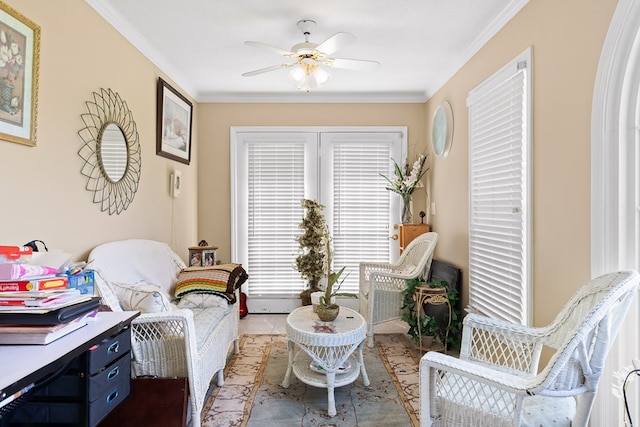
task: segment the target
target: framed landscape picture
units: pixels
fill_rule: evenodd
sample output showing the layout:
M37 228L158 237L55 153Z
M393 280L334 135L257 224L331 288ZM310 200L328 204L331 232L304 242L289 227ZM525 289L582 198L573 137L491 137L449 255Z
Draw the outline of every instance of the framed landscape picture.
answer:
M190 101L167 83L159 77L157 91L157 142L156 153L161 156L169 158L186 164L190 163L192 125L192 114L193 108Z
M36 146L37 110L37 96L39 68L40 38L40 27L14 9L0 1L0 139L30 146Z

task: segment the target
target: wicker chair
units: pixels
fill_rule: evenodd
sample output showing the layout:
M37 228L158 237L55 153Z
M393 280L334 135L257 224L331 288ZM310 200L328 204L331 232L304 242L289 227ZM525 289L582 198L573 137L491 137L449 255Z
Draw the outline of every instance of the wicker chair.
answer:
M403 297L402 292L406 287L406 280L416 278L420 276L427 277L431 266L434 251L438 238L437 233L429 232L418 236L412 241L407 246L396 263L379 263L361 262L359 269L359 311L367 322L367 346L373 347L373 333L374 325L380 323L399 318L403 315Z
M586 426L607 354L638 288L639 276L635 271L620 271L593 279L574 295L551 324L541 328L528 327L472 314L467 315L464 321L462 347L459 359L430 351L422 357L420 364L420 410L421 426L526 426L555 425ZM543 346L555 350L544 369L538 370L539 359Z

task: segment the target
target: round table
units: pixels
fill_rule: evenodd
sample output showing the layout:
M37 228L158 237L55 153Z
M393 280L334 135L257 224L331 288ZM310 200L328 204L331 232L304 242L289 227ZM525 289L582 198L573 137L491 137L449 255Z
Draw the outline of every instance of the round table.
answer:
M346 307L340 307L340 312L337 318L332 322L321 322L313 311L312 306L305 306L296 309L288 315L286 323L289 355L288 365L282 386L288 388L292 370L296 378L309 385L328 389L328 416L336 415L334 388L353 383L360 373L365 387L370 384L364 364L362 350L366 335L366 323L363 317L357 312ZM334 332L328 332L320 327L333 325ZM352 354L358 348L357 357ZM296 346L300 349L296 354Z

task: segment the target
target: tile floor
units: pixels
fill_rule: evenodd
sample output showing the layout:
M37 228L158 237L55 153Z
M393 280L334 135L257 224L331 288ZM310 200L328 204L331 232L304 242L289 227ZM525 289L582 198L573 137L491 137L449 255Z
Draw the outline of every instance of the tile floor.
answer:
M250 313L245 317L240 319L239 328L239 332L241 336L246 333L259 334L286 334L286 320L287 314L254 314ZM382 323L374 327L374 333L406 333L408 330L408 325L400 319Z

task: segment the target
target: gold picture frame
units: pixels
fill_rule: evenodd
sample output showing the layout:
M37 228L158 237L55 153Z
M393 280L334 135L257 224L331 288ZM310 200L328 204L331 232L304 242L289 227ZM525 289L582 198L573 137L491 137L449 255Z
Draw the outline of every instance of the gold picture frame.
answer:
M39 26L6 4L0 2L0 139L6 141L32 146L36 146L36 138L38 103L38 88L40 45L41 31Z

